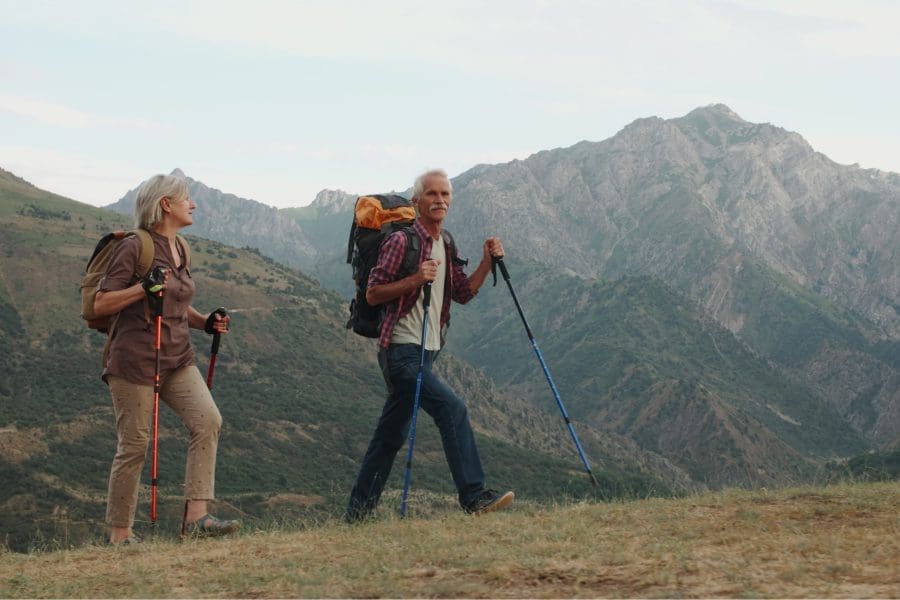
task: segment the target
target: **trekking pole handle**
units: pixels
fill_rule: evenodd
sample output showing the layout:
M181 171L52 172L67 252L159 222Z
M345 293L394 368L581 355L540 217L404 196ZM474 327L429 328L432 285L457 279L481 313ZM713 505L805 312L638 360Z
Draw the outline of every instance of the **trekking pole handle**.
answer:
M496 267L499 266L502 275L505 281L509 281L510 277L502 256L492 256L492 269L494 272L495 284L496 282Z
M424 307L428 307L430 304L431 293L432 287L432 282L429 281L424 284L424 288L423 292L424 294L423 303Z
M213 338L211 350L211 354L217 354L219 348L221 336L218 332L213 335Z

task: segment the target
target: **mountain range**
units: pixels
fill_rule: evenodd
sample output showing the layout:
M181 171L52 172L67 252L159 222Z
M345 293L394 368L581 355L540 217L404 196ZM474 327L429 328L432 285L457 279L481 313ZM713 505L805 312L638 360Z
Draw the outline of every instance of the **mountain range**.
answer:
M622 277L651 277L699 305L704 319L711 319L735 335L747 347L838 412L840 418L877 447L900 445L900 240L900 174L837 164L816 151L798 134L773 125L747 122L722 104L698 108L681 118L666 120L654 117L635 120L610 139L541 152L506 164L477 166L453 178L454 205L446 222L464 249L476 250L487 235L501 235L511 262L542 266L588 281L613 281ZM308 208L280 210L280 218L295 222L313 242L314 253L295 256L292 263L308 271L327 287L349 295L351 286L344 257L355 195L340 191L322 191ZM472 341L451 336L451 346L493 376L492 361L467 349ZM232 228L220 239L243 240L240 231ZM547 289L542 302L554 302L555 293ZM129 211L127 197L114 206ZM208 188L193 182L202 198ZM205 228L198 234L215 236Z

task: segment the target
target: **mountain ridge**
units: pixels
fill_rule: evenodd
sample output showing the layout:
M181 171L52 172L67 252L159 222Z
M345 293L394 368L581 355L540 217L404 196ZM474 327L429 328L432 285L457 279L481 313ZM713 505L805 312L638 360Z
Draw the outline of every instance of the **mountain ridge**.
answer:
M876 347L890 348L900 338L900 268L889 257L900 253L891 233L897 220L900 176L841 166L816 151L798 134L768 123L749 123L724 104L713 104L674 119L638 118L608 139L538 152L526 158L498 165L478 165L453 178L455 203L447 221L462 249L479 247L482 238L499 233L511 258L545 265L579 277L608 280L641 275L655 276L701 305L715 320L824 397L860 429L884 444L900 436L896 369ZM321 207L288 214L311 235L316 256L303 266L327 286L349 296L352 287L344 259L352 193L322 191ZM789 325L787 342L769 333L799 318L804 324ZM803 362L789 355L798 344L804 347ZM824 328L839 336L837 343L819 334ZM821 377L831 370L842 372L842 377ZM863 385L863 380L874 375L876 381Z

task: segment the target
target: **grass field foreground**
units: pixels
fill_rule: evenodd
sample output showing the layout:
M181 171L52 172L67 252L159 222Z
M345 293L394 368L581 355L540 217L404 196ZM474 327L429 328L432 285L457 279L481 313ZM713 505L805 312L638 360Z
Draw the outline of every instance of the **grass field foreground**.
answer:
M164 539L126 548L96 547L28 555L0 553L0 597L168 597L669 597L900 598L900 482L750 491L733 490L675 499L653 499L607 504L586 503L548 507L520 503L510 511L470 518L455 511L429 518L398 519L388 514L371 523L351 527L335 521L299 531L252 531L228 539L175 542Z

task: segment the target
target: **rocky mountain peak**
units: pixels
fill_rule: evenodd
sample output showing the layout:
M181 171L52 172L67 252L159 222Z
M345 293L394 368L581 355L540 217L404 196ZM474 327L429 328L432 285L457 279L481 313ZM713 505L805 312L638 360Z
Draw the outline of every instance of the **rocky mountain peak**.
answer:
M323 214L327 214L352 210L356 199L356 195L340 190L334 190L322 189L316 196L310 206L316 208Z
M687 119L693 116L699 116L714 117L720 119L726 119L744 124L748 123L729 107L721 103L715 103L702 107L698 107L686 115Z
M745 120L727 106L723 104L714 104L695 109L683 117L671 120L673 124L686 131L695 131L709 140L716 139L727 143L728 137L736 134L745 136L750 134L752 129L760 127Z

